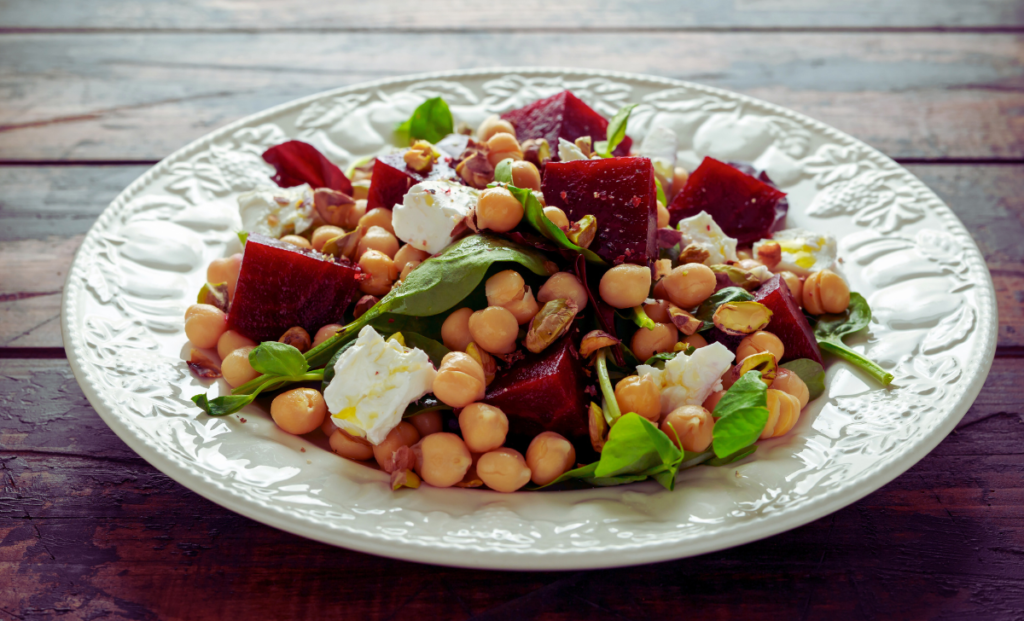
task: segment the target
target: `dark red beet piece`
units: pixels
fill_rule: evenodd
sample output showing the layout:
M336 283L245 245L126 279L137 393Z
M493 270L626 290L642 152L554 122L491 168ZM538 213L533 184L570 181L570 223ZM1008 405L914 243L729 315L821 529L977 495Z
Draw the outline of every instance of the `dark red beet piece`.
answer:
M228 316L228 327L258 342L278 339L290 327L301 326L313 335L321 326L333 323L343 323L343 313L360 293L358 287L359 269L325 260L319 253L253 233L247 240L235 293Z
M558 139L562 138L572 143L579 137L590 136L593 143L605 140L608 120L567 90L550 97L536 101L523 107L501 114L502 118L512 123L516 130L516 136L520 142L530 139L546 139L556 160L558 151ZM614 155L623 156L628 155L632 141L627 135L614 151Z
M263 159L275 167L276 173L271 179L281 187L291 187L307 183L314 189L321 188L329 188L351 195L353 191L351 183L339 167L332 163L311 144L293 140L274 146L264 152Z
M783 343L785 351L782 361L786 361L801 358L809 358L821 364L823 363L821 353L812 329L803 313L790 292L787 285L780 275L775 275L763 284L754 294L754 299L767 307L773 314L767 329L778 337Z
M668 207L671 225L676 225L679 220L696 215L702 211L707 212L728 236L736 238L741 246L769 237L771 232L781 227L785 219L788 206L783 192L729 165L710 157L705 157L702 163L690 176L686 184Z
M517 443L526 443L542 431L553 431L574 440L588 437L588 399L583 391L584 373L578 351L570 333L539 354L530 354L506 371L499 373L488 389L484 402L500 408L509 419L509 436Z
M451 166L452 158L445 154L435 162L430 172L424 175L409 168L403 159L407 149L402 151L377 157L373 167L370 187L368 191L367 208L384 207L391 210L395 204L401 204L404 196L412 186L424 180L445 179L456 179L457 175Z
M597 235L589 248L610 263L617 264L625 262L646 265L658 257L656 239L657 221L655 177L652 163L648 158L624 157L550 163L546 166L542 186L546 205L563 208L570 221L576 221L589 214L597 218Z

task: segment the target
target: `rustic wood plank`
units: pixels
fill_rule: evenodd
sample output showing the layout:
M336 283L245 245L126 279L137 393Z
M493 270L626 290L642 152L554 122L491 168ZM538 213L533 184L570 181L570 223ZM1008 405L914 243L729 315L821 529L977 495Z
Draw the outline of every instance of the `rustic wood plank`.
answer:
M1018 111L1024 106L1024 47L1018 34L905 33L895 36L866 33L691 33L551 34L512 32L442 34L429 33L306 33L297 41L295 33L27 34L0 35L0 77L8 94L0 105L0 160L156 160L207 132L240 117L310 93L372 79L447 68L516 65L561 66L567 64L678 77L732 89L797 109L838 127L899 158L1024 158L1024 123Z
M1003 618L1024 607L1024 570L1018 560L1024 545L1024 527L1019 508L1024 499L1024 395L1018 379L1024 371L1024 358L997 360L985 389L960 427L915 467L877 492L843 510L794 531L742 547L689 560L618 570L557 574L492 572L427 567L364 555L315 543L266 527L211 504L157 472L121 443L92 411L63 361L0 361L0 467L5 484L0 499L0 576L0 612L29 619L44 618L60 609L69 618L153 619L260 618L306 618L345 611L358 616L432 618L442 609L450 618L521 619L540 615L555 619L665 618L683 606L695 618L919 619L924 618Z
M0 272L9 275L0 280L0 347L62 347L59 324L60 294L72 256L95 218L126 184L145 171L145 167L102 167L98 169L87 166L0 167L0 186L8 189L0 199ZM1024 247L1018 241L1024 237L1024 165L912 165L908 168L938 193L954 209L972 233L990 266L996 286L1000 318L999 346L1004 347L1024 347ZM89 188L88 193L79 193L76 188Z
M207 1L160 3L105 0L102 11L73 0L52 0L43 4L32 0L6 1L0 17L0 28L86 29L91 28L269 30L283 29L404 30L532 29L555 30L658 28L1004 28L1024 25L1024 14L1016 3L994 0L959 2L952 0L867 0L854 5L836 0L801 1L797 0L743 0L725 3L714 0L691 0L685 3L657 0L638 2L623 0L566 0L556 3L539 0L523 0L513 4L485 3L462 0L425 0L412 4L398 0L336 3L323 0L286 5L268 0L250 0L227 3Z

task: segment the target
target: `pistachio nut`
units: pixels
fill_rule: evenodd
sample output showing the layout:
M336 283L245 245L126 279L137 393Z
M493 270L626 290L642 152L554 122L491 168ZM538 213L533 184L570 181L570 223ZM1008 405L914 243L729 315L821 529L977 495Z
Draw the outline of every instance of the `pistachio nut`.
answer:
M770 387L777 375L778 365L775 355L770 352L765 351L749 355L732 368L733 381L736 381L749 371L759 371L763 382Z
M407 166L418 173L425 174L430 172L436 158L431 143L421 140L416 140L404 154L403 158Z
M775 241L766 241L759 244L756 253L757 259L769 269L772 269L780 263L782 257L780 244Z
M718 307L712 318L715 326L724 333L735 336L748 334L761 330L769 324L773 313L761 303L752 301L726 302Z
M701 245L691 243L681 250L678 262L679 265L690 263L703 263L710 258L710 251Z
M342 235L331 239L325 243L320 252L324 254L336 257L345 257L353 260L359 243L363 237L364 231L362 227L357 228Z
M493 357L487 352L483 350L474 342L470 342L467 346L465 352L480 364L484 372L485 378L485 385L489 385L495 377L496 373L496 363Z
M551 151L550 146L546 139L541 138L539 139L529 139L522 142L521 145L524 160L529 161L534 164L539 168L546 164L551 158Z
M583 358L587 358L599 349L619 344L621 341L608 333L600 330L593 330L585 335L581 342L580 349L580 353Z
M761 284L761 278L756 275L749 269L738 265L717 264L709 266L715 274L725 274L733 284L749 291L757 289Z
M608 423L600 406L595 403L591 402L588 413L589 425L589 435L592 446L596 452L600 453L605 443L609 429Z
M577 148L579 148L585 157L590 158L593 151L591 136L581 136L574 141Z
M314 205L317 213L324 222L330 225L341 227L346 223L350 212L355 205L355 199L342 192L328 188L317 188L314 192Z
M494 168L488 160L486 146L472 143L462 154L462 159L456 167L456 172L469 186L479 189L484 189L494 178Z
M704 323L695 317L690 313L679 308L673 305L669 305L668 310L669 317L678 330L687 336L693 335Z
M566 234L569 240L581 248L588 248L596 237L597 221L593 215L588 214L578 221L570 224Z
M190 370L194 376L200 379L214 379L222 377L221 367L215 360L198 349L192 348L190 352L190 357L187 363Z
M420 485L421 479L413 470L409 469L394 470L390 476L391 487L394 492L403 487L417 489Z
M215 284L205 283L201 289L197 297L197 303L211 305L225 312L229 311L229 299L227 282Z
M551 344L567 331L578 310L578 305L571 299L557 299L547 302L531 320L525 342L526 349L534 353L539 353Z
M671 259L659 259L655 261L654 268L654 272L652 280L656 282L670 273L673 268Z

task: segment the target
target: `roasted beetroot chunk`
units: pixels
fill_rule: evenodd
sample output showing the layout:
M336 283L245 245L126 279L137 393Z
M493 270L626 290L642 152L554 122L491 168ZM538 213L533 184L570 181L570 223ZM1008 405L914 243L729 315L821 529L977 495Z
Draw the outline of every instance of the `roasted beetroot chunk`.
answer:
M771 232L780 228L785 220L788 204L784 199L785 193L729 165L710 157L706 157L690 176L686 184L668 207L671 225L676 225L679 220L696 215L702 211L708 212L726 235L737 239L740 246L747 245L764 238L769 238Z
M588 248L610 263L617 264L625 262L646 265L657 258L656 232L657 219L655 177L652 163L648 158L624 157L618 158L554 162L546 165L542 186L546 205L561 207L571 221L577 221L586 215L593 215L597 221L597 236Z
M325 324L343 323L343 313L358 295L358 269L326 260L318 253L257 234L248 236L235 293L228 316L229 327L258 342L278 339L290 327L301 326L312 334Z
M775 275L761 286L754 295L755 300L765 305L773 314L767 329L774 334L782 341L785 351L782 361L786 361L801 358L809 358L819 363L823 363L819 347L809 323L790 292L785 282L779 275Z
M501 114L502 118L512 123L516 130L516 136L520 142L530 139L546 139L550 146L552 154L557 159L559 137L573 143L579 137L590 136L593 143L605 140L608 120L567 90L553 96L536 101L521 108ZM632 141L627 135L612 154L621 156L628 155Z
M526 443L542 431L553 431L572 439L586 438L589 433L587 415L588 401L583 390L584 372L576 346L570 333L538 354L530 354L506 371L500 373L489 387L484 402L500 408L509 419L509 435L514 443Z
M389 209L402 202L405 194L415 184L428 179L456 179L456 173L451 166L452 158L445 154L435 162L432 169L425 175L411 169L405 164L404 155L407 150L377 157L374 164L367 200L367 208L383 207Z

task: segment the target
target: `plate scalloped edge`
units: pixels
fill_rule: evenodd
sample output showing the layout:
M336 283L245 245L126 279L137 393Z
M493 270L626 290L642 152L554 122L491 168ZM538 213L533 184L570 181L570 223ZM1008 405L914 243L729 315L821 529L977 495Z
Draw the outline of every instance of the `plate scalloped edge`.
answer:
M166 475L220 505L280 529L331 544L380 555L435 564L517 570L612 567L679 558L732 547L800 526L844 507L888 483L927 454L956 426L980 391L995 354L996 328L994 289L984 261L965 228L947 206L910 173L864 143L793 111L723 90L670 79L615 72L565 69L510 68L432 73L375 81L312 95L236 121L180 149L138 178L103 212L78 251L63 294L62 331L70 365L92 406L123 441ZM148 343L150 338L183 338L148 295L120 295L152 268L180 284L230 231L212 226L197 238L173 238L180 265L145 253L131 237L118 235L125 226L151 244L137 214L169 230L191 222L179 214L195 204L201 188L165 189L196 171L196 156L226 157L215 146L248 129L250 157L279 134L255 136L268 122L320 107L301 135L337 158L348 152L332 141L332 129L375 97L392 97L387 106L409 107L425 88L453 88L453 98L474 93L459 81L497 84L483 110L500 98L504 109L571 80L585 91L589 102L606 114L638 90L651 91L639 98L651 111L637 117L644 128L659 114L682 127L696 118L690 152L720 156L756 154L769 171L794 177L781 184L804 209L801 217L855 232L840 239L855 284L864 287L881 319L863 346L884 360L888 355L903 391L857 391L858 377L838 364L829 369L830 382L847 386L800 422L801 441L774 444L763 452L764 471L795 480L791 493L775 493L749 468L759 460L693 479L694 493L717 497L708 487L722 484L724 475L754 482L725 517L670 524L681 501L645 484L625 489L549 494L576 522L558 525L524 500L485 492L432 490L418 498L394 496L394 508L380 509L382 480L349 466L304 482L296 504L285 503L266 486L279 472L253 479L254 466L220 455L201 468L195 451L210 450L200 439L172 437L150 425L191 424L174 405L203 388L182 374L177 351ZM909 285L915 293L937 303L942 313L921 311L915 323L895 315L906 300L894 292ZM354 512L316 506L325 480L353 495ZM475 494L466 523L429 504L454 498L451 494ZM220 196L230 199L262 169L252 163ZM253 424L261 438L298 455L297 444ZM856 466L833 467L831 460L859 451ZM156 181L164 179L163 200L143 201ZM294 471L290 456L274 453L281 470ZM225 428L211 428L209 441L223 444ZM599 519L620 510L633 512L627 520ZM133 348L132 365L120 359L118 347ZM804 468L795 473L782 464L796 456ZM902 422L910 436L893 436L894 424ZM97 308L114 315L93 322ZM416 529L440 529L424 536L409 534ZM845 485L834 479L853 473Z

